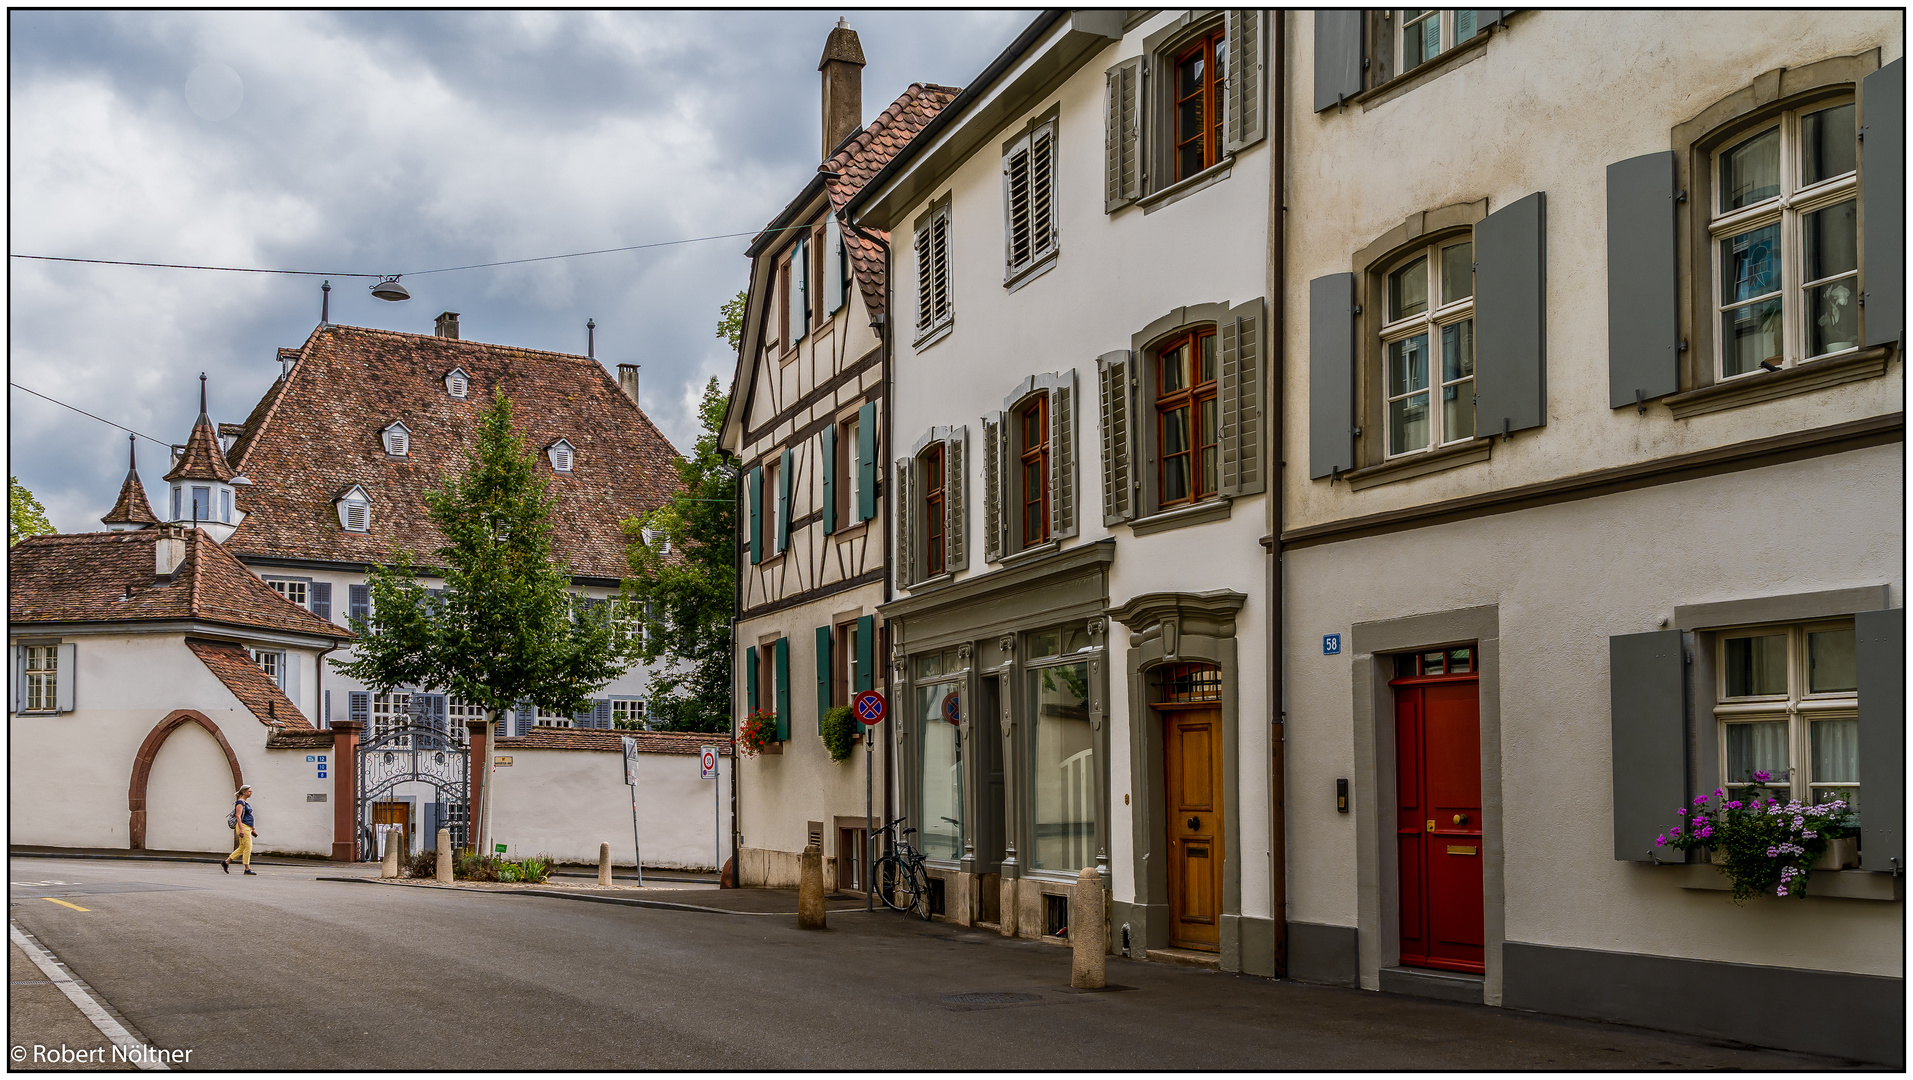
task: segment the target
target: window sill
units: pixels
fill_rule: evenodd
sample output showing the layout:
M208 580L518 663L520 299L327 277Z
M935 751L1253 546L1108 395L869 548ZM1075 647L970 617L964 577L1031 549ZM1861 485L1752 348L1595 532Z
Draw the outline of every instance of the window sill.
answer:
M1058 259L1059 249L1051 248L1048 252L1034 261L1031 265L1007 275L1004 284L1006 294L1013 293L1054 267Z
M1902 878L1895 874L1862 870L1816 871L1808 880L1806 897L1886 901L1899 901L1903 894ZM1728 878L1711 864L1672 864L1665 867L1677 880L1679 887L1690 890L1731 891L1732 885Z
M913 341L913 348L919 351L926 349L947 337L953 330L954 323L953 319L948 319L926 331Z
M779 564L782 562L787 552L779 552L775 554L764 554L758 563L754 564L757 569L767 569Z
M1053 539L1015 551L997 560L1000 565L1008 566L1035 560L1054 553L1062 548L1060 540Z
M1232 513L1232 500L1225 497L1216 497L1188 506L1135 519L1130 524L1133 535L1144 536L1193 525L1228 519Z
M1227 155L1216 165L1136 200L1135 205L1141 207L1146 215L1182 199L1227 178L1232 170L1234 155Z
M954 574L947 571L938 575L911 583L904 586L907 591L913 592L922 592L931 591L948 585L954 581Z
M843 526L829 535L835 540L844 541L863 536L868 530L870 522L866 520L851 525Z
M1483 57L1486 44L1496 31L1505 29L1505 24L1491 25L1480 29L1474 38L1453 47L1447 53L1414 68L1349 99L1346 104L1360 103L1364 112L1379 106L1461 65Z
M1738 377L1709 386L1663 398L1675 419L1683 419L1805 393L1884 375L1894 345L1881 345L1827 359L1810 361L1774 372Z
M1414 455L1340 474L1341 478L1354 492L1489 460L1493 441L1491 437L1477 437L1474 441L1435 451Z

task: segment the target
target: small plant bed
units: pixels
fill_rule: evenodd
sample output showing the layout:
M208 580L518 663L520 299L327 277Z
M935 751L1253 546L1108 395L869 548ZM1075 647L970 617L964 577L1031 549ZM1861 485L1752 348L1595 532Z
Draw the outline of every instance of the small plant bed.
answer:
M860 728L849 706L837 706L827 710L820 723L820 734L833 762L842 763L851 756Z
M746 756L754 757L771 749L777 744L777 715L773 710L757 709L750 712L740 726L739 743Z
M1752 772L1746 786L1730 795L1722 789L1693 799L1692 808L1682 807L1675 812L1681 821L1656 839L1656 844L1684 852L1703 850L1732 884L1731 899L1738 904L1758 895L1805 898L1812 870L1834 841L1848 840L1859 834L1848 805L1839 798L1815 804L1779 800L1768 772Z

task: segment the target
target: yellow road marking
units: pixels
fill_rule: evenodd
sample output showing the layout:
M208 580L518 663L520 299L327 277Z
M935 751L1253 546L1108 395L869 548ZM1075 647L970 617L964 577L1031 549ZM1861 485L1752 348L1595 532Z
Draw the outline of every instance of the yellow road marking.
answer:
M87 912L91 910L57 898L45 897L44 899L50 902L64 906L76 911Z

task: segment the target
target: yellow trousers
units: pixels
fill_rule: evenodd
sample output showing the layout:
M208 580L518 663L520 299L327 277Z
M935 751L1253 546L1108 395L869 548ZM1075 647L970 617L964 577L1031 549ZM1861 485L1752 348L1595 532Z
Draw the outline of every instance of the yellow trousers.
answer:
M241 824L235 831L236 846L229 856L227 861L241 861L243 865L249 868L253 837L251 829Z

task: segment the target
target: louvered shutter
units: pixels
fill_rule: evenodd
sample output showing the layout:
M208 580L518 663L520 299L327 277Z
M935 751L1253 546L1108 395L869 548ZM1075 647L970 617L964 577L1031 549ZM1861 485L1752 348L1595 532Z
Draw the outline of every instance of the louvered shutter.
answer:
M1905 610L1901 608L1861 612L1856 615L1860 783L1861 866L1868 871L1902 871L1905 867Z
M1219 328L1221 370L1218 391L1220 418L1220 493L1231 496L1255 494L1265 489L1262 389L1263 302L1258 298L1233 308Z
M817 713L820 735L822 718L832 707L832 660L834 628L827 624L815 628L815 659L817 686Z
M967 426L954 431L945 445L945 570L951 572L967 569L967 470L965 466Z
M1365 12L1360 9L1315 10L1314 18L1314 111L1318 113L1337 106L1343 101L1362 92L1364 75Z
M748 512L749 532L749 553L750 561L753 565L761 563L763 557L762 544L762 486L762 468L752 468L746 478L746 489L749 506Z
M308 585L309 609L314 616L331 621L331 602L332 584L325 582L313 582Z
M1009 272L1013 273L1028 265L1037 246L1031 235L1031 176L1030 141L1026 136L1013 145L1004 160L1003 170L1006 210L1006 262Z
M778 472L778 491L776 553L780 554L789 549L792 502L791 496L794 465L794 452L786 448L780 455L780 466Z
M594 726L595 710L595 702L588 701L582 708L572 714L573 726L580 729L589 729Z
M1142 60L1136 57L1117 64L1106 71L1105 138L1105 212L1110 213L1134 201L1141 194L1141 141L1142 111L1140 107L1141 70Z
M982 457L981 472L983 501L983 521L984 559L989 563L999 562L1007 550L1005 531L1006 516L1003 501L1006 489L1004 472L1007 456L1005 415L1001 412L993 412L981 418L982 432Z
M435 731L441 747L448 746L450 742L450 730L446 695L442 694L429 695L429 722Z
M947 207L934 216L931 223L932 240L931 249L933 271L932 284L932 294L935 321L939 324L952 316L953 302L949 269L949 247L950 211Z
M906 587L915 581L914 535L912 527L915 507L912 486L912 461L906 457L896 460L894 489L891 496L896 524L896 546L895 559L897 582Z
M931 229L928 222L914 236L914 249L917 278L918 310L917 327L920 334L934 324L934 306L932 296L933 272L931 250Z
M74 711L76 706L77 664L77 643L64 643L57 646L56 673L56 711L66 713Z
M362 725L369 725L370 705L370 693L365 691L349 691L348 696L348 717L350 721Z
M835 423L828 423L822 433L821 477L822 481L822 505L821 510L823 530L826 534L834 533L838 528L836 493L838 432Z
M1876 70L1862 79L1861 175L1865 288L1863 295L1866 345L1900 343L1904 336L1905 280L1905 61L1903 57Z
M1075 536L1078 532L1078 487L1075 413L1076 373L1073 368L1061 374L1052 390L1049 414L1050 424L1051 467L1050 483L1051 537L1057 539Z
M1053 124L1046 124L1030 134L1030 227L1035 256L1043 255L1054 247L1056 230L1053 187L1055 148L1055 130Z
M369 585L353 584L348 586L348 625L353 621L369 620L371 616L371 604L370 589Z
M14 651L14 660L13 699L12 711L17 714L26 711L26 666L27 652L25 646L15 646Z
M613 728L612 701L608 698L597 700L596 709L594 715L594 723L597 728L609 730Z
M1131 377L1133 362L1129 350L1117 350L1102 355L1098 360L1103 486L1103 516L1105 526L1111 526L1136 517L1136 491L1133 477L1134 441L1131 420Z
M811 320L810 257L808 235L799 238L793 248L791 263L792 301L794 309L791 320L792 334L791 345L808 334Z
M791 698L789 659L789 640L787 636L776 640L773 653L774 673L774 706L776 710L776 737L778 741L786 741L790 738Z
M1536 192L1488 215L1475 226L1476 291L1475 304L1477 430L1484 435L1503 434L1545 425L1546 282L1545 277L1545 192Z
M839 221L834 214L827 217L826 224L824 260L824 295L827 314L833 314L843 307L846 295L846 284L844 271L844 243Z
M1686 801L1686 733L1683 642L1679 629L1610 637L1610 696L1612 807L1614 859L1624 861L1653 861L1656 852L1666 861L1682 861L1680 854L1657 846L1655 841L1675 819L1674 812Z
M754 712L761 708L760 675L758 657L758 650L755 646L747 647L745 655L746 677L746 713Z
M1610 408L1618 408L1677 392L1679 349L1675 153L1661 151L1610 164L1607 168L1607 283Z
M876 514L876 485L878 470L876 417L876 404L868 403L861 407L858 414L858 446L854 449L858 456L858 521L871 520Z
M1267 132L1266 101L1266 39L1264 12L1252 9L1226 11L1227 88L1224 150L1230 154L1263 139Z
M515 711L515 733L520 736L528 735L536 724L537 710L535 704L527 700L519 702Z

